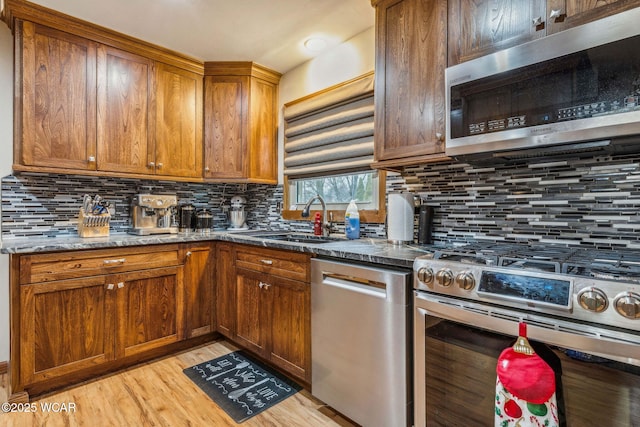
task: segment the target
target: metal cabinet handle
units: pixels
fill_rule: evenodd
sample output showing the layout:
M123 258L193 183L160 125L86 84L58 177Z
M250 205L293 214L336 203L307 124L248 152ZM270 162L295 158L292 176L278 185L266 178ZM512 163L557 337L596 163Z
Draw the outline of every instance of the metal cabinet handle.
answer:
M556 19L561 17L562 13L563 12L559 9L552 9L549 16L549 19Z
M122 282L121 282L117 283L117 285L118 289L122 289L124 287L124 283Z
M435 136L436 136L436 140L441 142L442 141L444 140L444 135L442 133L438 132Z
M107 284L107 290L113 290L115 286L113 285L115 284L109 283L111 284Z
M536 27L542 24L542 17L541 16L534 18L532 21L534 27Z
M161 168L163 167L163 163L159 162L158 164L157 162L157 168Z
M152 168L155 167L155 163L153 162L149 162L148 167Z
M186 257L189 257L193 254L191 253L193 252L189 251L187 252L186 253Z
M260 289L269 289L271 285L260 281L259 284Z
M261 262L266 265L272 265L273 263L273 261L268 259L262 259Z
M105 260L102 262L106 265L121 264L122 264L126 262L126 259L124 258L120 258L122 259Z
M88 162L93 163L97 160L96 159L95 156L89 156L88 161Z
M207 165L204 169L205 172L209 172L210 170L210 169Z

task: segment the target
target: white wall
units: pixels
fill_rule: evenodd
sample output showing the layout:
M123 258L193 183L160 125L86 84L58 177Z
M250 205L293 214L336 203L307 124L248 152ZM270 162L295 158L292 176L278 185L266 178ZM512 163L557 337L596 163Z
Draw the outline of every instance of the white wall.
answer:
M11 173L13 153L13 40L11 32L4 23L0 23L0 151L0 178ZM9 347L9 270L8 255L0 255L0 361L8 361L10 356Z
M354 37L289 71L282 76L279 85L279 97L280 111L278 141L279 165L279 182L283 183L283 158L284 124L282 114L282 105L302 97L359 76L373 70L375 62L375 32L373 26Z

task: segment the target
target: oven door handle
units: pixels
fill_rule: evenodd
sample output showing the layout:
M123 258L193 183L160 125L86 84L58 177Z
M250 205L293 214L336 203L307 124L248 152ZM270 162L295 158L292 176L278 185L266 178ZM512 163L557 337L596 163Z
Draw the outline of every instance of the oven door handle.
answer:
M535 314L494 307L443 297L436 297L420 292L416 292L414 301L416 310L416 334L419 330L418 322L424 323L424 315L427 315L468 325L495 332L516 337L518 332L518 322L527 322L527 338L563 348L583 352L633 365L640 366L640 337L636 334L615 331L599 327L540 316Z

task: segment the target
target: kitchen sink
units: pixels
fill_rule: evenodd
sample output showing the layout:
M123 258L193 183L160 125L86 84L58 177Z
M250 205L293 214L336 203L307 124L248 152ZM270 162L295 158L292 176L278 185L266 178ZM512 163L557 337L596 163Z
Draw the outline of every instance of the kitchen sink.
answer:
M317 244L328 243L343 240L343 239L335 237L327 237L301 233L283 232L254 232L246 234L254 237L258 237L263 239L272 240L291 242L313 244Z

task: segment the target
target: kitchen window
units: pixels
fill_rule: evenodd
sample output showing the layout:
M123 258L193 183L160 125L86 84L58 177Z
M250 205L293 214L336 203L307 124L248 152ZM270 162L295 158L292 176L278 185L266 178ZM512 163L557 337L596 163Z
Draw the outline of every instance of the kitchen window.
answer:
M341 221L349 201L356 200L362 222L383 222L385 214L384 204L385 174L371 169L374 151L373 140L374 121L373 71L364 75L285 104L284 113L284 164L285 186L283 219L302 219L300 213L307 201L318 194L323 198L335 221ZM312 210L320 210L320 204L312 205Z
M310 198L318 194L324 199L328 209L337 210L346 210L348 204L351 200L355 200L360 210L373 210L378 209L379 197L379 175L377 171L366 171L357 173L336 175L321 177L289 180L289 201L288 206L292 209L300 210Z

